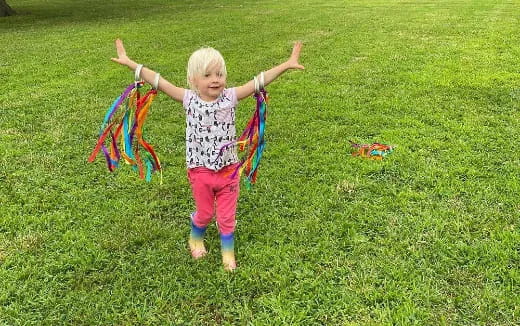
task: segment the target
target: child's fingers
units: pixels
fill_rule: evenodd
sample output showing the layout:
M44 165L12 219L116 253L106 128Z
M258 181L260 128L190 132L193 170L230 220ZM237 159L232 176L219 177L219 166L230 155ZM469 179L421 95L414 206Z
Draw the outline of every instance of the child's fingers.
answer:
M304 66L298 63L299 59L300 53L302 46L302 42L300 41L298 41L294 43L294 44L291 56L291 61L292 61L294 65L293 66L294 69L304 69Z
M302 45L302 43L298 41L299 42L295 42L292 52L291 57L297 60L299 57Z
M116 49L118 56L122 56L126 55L126 52L123 45L122 41L120 39L116 39L115 43Z
M305 68L305 67L297 62L290 68L295 69L304 70Z
M294 43L293 50L293 55L295 54L299 54L301 50L302 44L302 42L300 41L298 41Z
M118 58L111 58L111 61L122 65L126 65L126 61L125 63L124 59Z

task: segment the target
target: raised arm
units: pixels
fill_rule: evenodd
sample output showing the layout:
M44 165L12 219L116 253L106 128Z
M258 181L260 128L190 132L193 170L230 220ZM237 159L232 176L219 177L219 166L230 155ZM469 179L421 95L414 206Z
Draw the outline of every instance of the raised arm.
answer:
M185 89L176 86L171 83L164 78L160 77L158 85L158 89L166 94L176 101L182 102L183 100ZM129 58L126 54L125 49L121 40L117 39L115 42L118 58L112 58L111 60L122 65L127 66L130 70L135 71L138 65L138 64ZM156 72L148 68L143 67L141 71L140 76L145 82L152 84L154 83Z
M279 65L272 68L264 73L264 85L266 86L277 78L286 71L290 69L296 69L303 70L304 66L299 63L299 57L302 46L302 42L298 41L299 42L295 42L290 58L285 62ZM236 88L236 92L238 100L245 98L253 94L255 85L253 79L247 83L243 85Z

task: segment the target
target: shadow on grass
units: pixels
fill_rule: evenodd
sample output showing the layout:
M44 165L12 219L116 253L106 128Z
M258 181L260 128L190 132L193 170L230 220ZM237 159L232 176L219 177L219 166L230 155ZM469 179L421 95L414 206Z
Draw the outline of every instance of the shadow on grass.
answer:
M78 1L71 1L56 0L52 1L30 1L20 4L16 3L10 3L10 6L18 13L14 16L0 17L0 26L4 31L8 30L41 27L59 24L94 22L103 22L115 19L126 19L130 20L139 19L148 20L151 16L159 14L168 14L170 11L173 15L186 8L178 1L149 1L138 3L127 1L106 1L100 0Z

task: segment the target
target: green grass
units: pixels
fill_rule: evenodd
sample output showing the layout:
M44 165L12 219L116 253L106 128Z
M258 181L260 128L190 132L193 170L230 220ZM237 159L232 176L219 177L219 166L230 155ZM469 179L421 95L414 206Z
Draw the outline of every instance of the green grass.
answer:
M63 1L11 0L19 15L0 19L0 82L0 285L0 325L162 325L169 324L336 325L379 324L416 325L520 325L519 158L518 154L520 89L520 2L483 0L221 1ZM155 101L146 126L147 139L154 145L165 167L163 185L157 177L147 184L125 167L110 175L101 157L93 164L86 163L103 116L110 103L133 78L131 72L111 62L114 38L123 38L129 54L180 86L185 86L185 65L190 54L203 44L218 48L227 60L230 86L238 85L288 57L293 39L305 41L301 61L307 70L288 73L269 86L270 97L266 149L257 184L251 191L242 190L238 214L237 247L238 271L230 275L221 266L216 227L210 227L207 242L210 253L203 261L193 262L187 250L188 217L193 207L184 164L184 114L181 106L163 95ZM350 141L396 144L397 150L381 163L350 157ZM242 127L254 108L250 98L239 105L238 123Z

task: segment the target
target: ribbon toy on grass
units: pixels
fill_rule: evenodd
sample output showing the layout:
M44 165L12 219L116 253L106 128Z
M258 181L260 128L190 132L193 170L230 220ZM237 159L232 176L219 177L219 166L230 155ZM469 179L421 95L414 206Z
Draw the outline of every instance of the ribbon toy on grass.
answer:
M358 144L350 141L352 147L358 149L352 153L352 156L359 156L375 160L381 160L389 154L392 153L395 147L388 145L379 143L365 144Z
M135 82L127 87L123 92L113 103L106 113L102 124L100 128L99 135L96 145L88 159L89 162L93 162L101 149L104 154L109 171L112 172L118 167L121 157L136 170L138 171L141 179L145 179L149 182L154 171L161 171L161 166L158 158L152 146L143 139L143 126L152 102L157 94L158 85L160 74L156 74L154 82L151 89L142 97L140 93L140 88L145 84L140 79L140 71L143 65L139 65L135 72ZM143 155L139 153L141 146L147 152ZM118 110L124 104L124 110ZM121 149L117 146L119 140ZM107 141L110 151L105 144Z
M240 152L247 151L247 155L243 158L231 176L231 178L245 174L248 188L256 182L259 165L265 146L265 141L264 137L267 111L268 95L264 87L264 74L262 71L260 78L254 77L255 89L254 97L256 100L256 109L253 115L247 124L241 136L234 142L224 145L220 150L219 157L229 146L238 145Z

